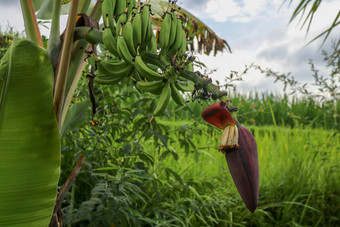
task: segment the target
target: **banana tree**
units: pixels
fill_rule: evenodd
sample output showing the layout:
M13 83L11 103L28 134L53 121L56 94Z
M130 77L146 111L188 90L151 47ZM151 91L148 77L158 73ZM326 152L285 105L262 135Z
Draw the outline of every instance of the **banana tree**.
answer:
M198 49L208 53L214 49L215 53L229 47L226 42L218 37L206 26L186 11L177 7L176 2L121 0L97 0L95 4L90 0L20 0L25 23L27 39L15 39L0 63L0 226L45 226L62 224L57 215L61 203L68 189L79 172L83 160L81 158L65 184L57 194L61 160L60 147L60 138L76 124L85 119L86 103L80 103L70 106L73 94L81 77L86 76L89 81L89 98L92 104L92 126L99 124L95 119L96 105L93 87L96 83L109 85L116 83L123 83L128 79L135 81L135 88L142 92L149 92L159 96L156 107L150 120L162 114L171 98L179 105L186 105L181 92L192 91L198 99L219 99L225 103L223 109L232 112L234 116L222 115L230 120L223 127L236 124L236 114L228 99L226 92L220 91L219 87L211 83L211 79L193 70L195 58L186 51L195 48L193 42L197 39ZM248 208L253 212L257 205L258 186L257 157L242 163L242 168L246 170L241 173L232 173L233 177L241 174L249 176L246 180L239 179L234 180ZM36 18L51 19L50 34L47 47L44 47ZM247 140L240 134L239 146L255 156L256 148L253 140ZM65 31L61 35L59 23L61 14L69 14ZM106 49L106 54L100 58L96 53L98 43ZM236 160L236 166L245 158L229 158L228 163ZM216 118L214 110L203 116ZM90 71L85 70L86 65L90 65ZM103 23L100 27L98 22L102 18ZM248 165L254 165L249 170Z

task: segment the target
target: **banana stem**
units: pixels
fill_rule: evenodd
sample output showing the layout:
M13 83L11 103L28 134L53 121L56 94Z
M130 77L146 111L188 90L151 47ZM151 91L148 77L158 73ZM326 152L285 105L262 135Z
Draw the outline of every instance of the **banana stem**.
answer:
M200 87L204 87L206 89L222 101L227 101L227 92L223 91L220 91L219 87L213 84L207 79L203 77L199 76L197 72L193 72L186 70L182 70L181 72L181 76L193 82Z
M102 38L102 32L95 29L87 28L89 32L83 32L85 40L79 40L74 43L72 51L72 56L73 62L72 60L70 64L70 68L68 76L69 86L66 85L66 97L64 103L63 112L61 120L61 125L62 125L69 107L75 90L82 74L82 72L85 66L85 63L82 58L84 49L88 49L90 43L86 40L95 40L96 43L103 43ZM96 21L99 21L101 14L101 9L103 0L97 0L95 5L90 14ZM82 27L85 28L87 27Z
M94 44L103 43L102 36L102 34L103 32L99 30L91 28L92 27L76 27L75 29L74 36L74 40L79 40L84 39L88 41L89 43Z
M44 46L40 32L37 22L34 9L32 0L21 0L20 2L21 4L22 12L24 20L26 34L29 40L33 41L34 42L39 45L39 46L44 47Z
M55 71L58 63L61 45L60 34L60 20L61 4L61 0L54 0L53 3L52 20L51 27L48 44L47 49L50 58L53 66L53 68Z
M59 130L61 130L62 126L62 116L64 101L65 90L68 70L71 57L71 53L75 26L76 24L77 12L79 0L73 0L71 3L65 36L61 52L61 56L57 70L56 77L55 89L54 98L54 104Z
M103 0L97 0L96 4L95 5L90 14L90 16L94 18L97 21L99 21L101 16L102 11L101 10Z

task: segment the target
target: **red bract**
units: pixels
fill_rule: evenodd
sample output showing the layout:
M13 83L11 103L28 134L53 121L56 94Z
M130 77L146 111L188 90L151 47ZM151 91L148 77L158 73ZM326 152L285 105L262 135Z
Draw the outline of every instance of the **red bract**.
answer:
M213 104L209 106L203 111L201 115L205 121L221 129L223 129L228 125L235 125L235 123L231 115L226 107L226 103L222 101Z
M219 128L224 130L221 141L221 144L219 148L220 151L225 154L229 169L230 172L240 195L246 206L251 212L254 212L257 206L259 193L259 174L257 148L256 142L250 131L244 127L238 124L236 126L232 117L226 107L226 103L222 102L218 102L208 107L203 111L202 116L207 122Z
M239 140L239 148L230 150L225 154L229 169L235 184L247 208L252 212L254 212L257 206L259 193L259 173L258 162L257 147L256 142L250 131L242 126L238 124Z

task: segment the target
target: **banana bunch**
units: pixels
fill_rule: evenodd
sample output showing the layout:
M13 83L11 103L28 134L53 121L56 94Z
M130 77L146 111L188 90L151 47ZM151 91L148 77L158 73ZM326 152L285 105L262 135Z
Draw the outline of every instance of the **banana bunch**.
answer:
M134 59L137 54L137 48L140 48L140 51L144 51L147 48L155 54L157 51L157 43L152 27L150 15L151 7L148 0L143 4L138 0L138 3L134 0L104 0L102 7L102 12L105 29L103 36L103 41L109 52L111 52L113 55L126 61L132 65L134 65Z
M175 1L169 2L167 11L165 12L158 38L152 30L151 7L148 0L144 1L143 4L138 0L104 0L103 5L102 12L105 29L103 33L103 42L109 52L117 58L115 60L108 58L104 60L97 62L98 71L96 81L102 84L114 84L128 77L136 81L135 85L138 90L142 92L148 92L159 96L153 115L156 116L161 114L166 108L171 98L179 105L182 106L187 103L180 92L193 91L194 87L193 83L182 79L180 75L182 69L190 69L191 65L184 63L183 57L178 56L184 56L186 51L186 35L182 25L182 21L177 17ZM158 44L161 49L160 53L157 52Z
M189 88L182 84L179 87L178 74L173 66L169 66L164 74L159 74L157 75L153 73L154 78L150 78L150 81L145 82L141 81L136 81L136 88L140 91L145 92L149 92L155 95L160 95L155 109L153 115L156 116L161 114L166 108L171 98L180 106L185 106L186 102L179 90L185 91ZM141 57L137 55L135 64L137 69L137 65L140 58ZM143 69L148 71L150 70L146 64L142 65ZM140 74L145 76L146 71Z
M173 1L170 6L170 2L169 2L167 10L163 16L163 20L159 34L159 37L158 42L161 49L161 53L166 54L175 55L178 50L178 54L182 55L185 53L186 49L186 35L182 25L182 21L181 20L177 18L176 11L176 5Z

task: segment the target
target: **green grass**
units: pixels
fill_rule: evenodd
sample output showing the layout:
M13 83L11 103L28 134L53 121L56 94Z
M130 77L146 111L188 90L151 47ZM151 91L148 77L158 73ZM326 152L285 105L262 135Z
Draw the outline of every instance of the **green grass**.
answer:
M330 100L322 102L316 98L315 99L307 98L303 98L295 96L252 93L246 94L234 94L231 96L232 104L238 108L238 118L243 124L262 126L274 124L273 119L275 119L275 123L280 126L293 128L294 127L334 129L339 129L340 127L340 102L337 102L336 106L334 106L334 100ZM192 116L199 117L201 112L209 105L204 101L200 102L192 102L188 104L190 111L190 115L182 111L175 111L178 106L172 102L170 106L171 117L180 120L190 120ZM207 103L211 104L216 101L210 101Z
M106 87L97 97L100 107L96 118L101 123L96 128L87 124L67 134L63 141L61 185L66 180L80 154L85 156L85 164L63 205L64 223L74 226L109 226L113 223L117 226L335 226L339 225L340 203L340 136L336 130L316 128L327 120L313 121L319 123L314 125L302 120L293 125L286 124L284 117L289 108L284 112L285 101L278 98L266 100L267 105L264 111L258 111L261 100L257 99L244 100L240 110L240 120L246 124L255 137L258 147L260 174L260 189L259 206L254 214L248 211L242 201L230 176L225 158L217 149L219 145L222 131L207 124L199 117L201 109L208 105L204 102L191 104L189 109L176 112L175 117L168 111L162 118L158 117L148 124L155 102L152 97L121 88L123 92L115 92ZM304 106L308 110L307 101L303 100L299 103L302 115ZM254 117L256 124L262 121L267 123L251 126L250 116ZM255 111L247 113L247 108L255 107L253 101L258 103ZM88 96L84 90L80 90L80 97ZM273 126L274 119L278 126ZM312 105L311 110L318 107ZM334 119L330 118L329 123Z
M88 202L82 203L75 216L83 222L75 222L82 226L103 224L103 220L123 226L128 225L190 226L215 225L224 226L231 223L235 226L304 226L309 225L318 226L333 226L339 223L340 183L340 135L333 131L318 129L293 129L269 126L265 127L249 127L255 137L258 147L260 174L260 189L259 206L255 213L251 214L245 207L230 176L225 158L217 149L222 131L203 124L198 124L193 121L159 121L168 130L163 133L165 138L157 137L141 142L144 152L151 157L153 164L146 168L148 173L142 177L128 174L136 170L133 166L140 162L141 158L135 153L117 153L118 144L112 145L102 145L98 139L104 135L99 132L94 138L86 140L87 147L82 151L87 160L87 172L93 171L92 176L87 174L78 176L75 197L79 197ZM133 191L124 191L123 195L119 190L109 196L107 190L114 186L109 183L113 178L115 187L126 187L124 182L118 176L125 176ZM129 212L138 212L125 217L117 216L112 220L106 214L110 210L118 212L117 203L120 210L125 206ZM106 206L105 215L95 207ZM129 199L130 203L122 204L121 198ZM85 217L92 213L93 217L84 222ZM77 145L81 147L81 140L85 139L80 137ZM95 203L94 207L87 204L91 201ZM92 190L92 197L89 197L90 192L85 190ZM97 142L95 146L90 145L95 141ZM94 217L99 219L94 223ZM186 147L185 141L189 143ZM66 208L64 212L69 212ZM125 221L130 220L130 224Z
M317 223L323 225L335 221L339 222L338 216L339 212L340 194L339 190L340 182L340 136L336 132L319 129L314 130L292 129L277 127L249 127L257 140L260 171L260 189L259 208L253 216L247 214L250 223L263 220L270 225L313 225ZM216 195L225 196L231 196L237 198L239 206L240 199L230 177L224 156L217 151L221 131L215 131L210 135L199 134L193 136L193 141L197 146L197 150L193 151L188 155L183 152L177 140L169 144L178 154L180 158L176 160L172 159L159 163L163 168L171 168L184 179L191 178L195 181L209 181L214 184ZM172 125L174 130L184 122L166 122L166 124ZM240 223L245 220L241 218ZM242 210L246 210L243 205Z

